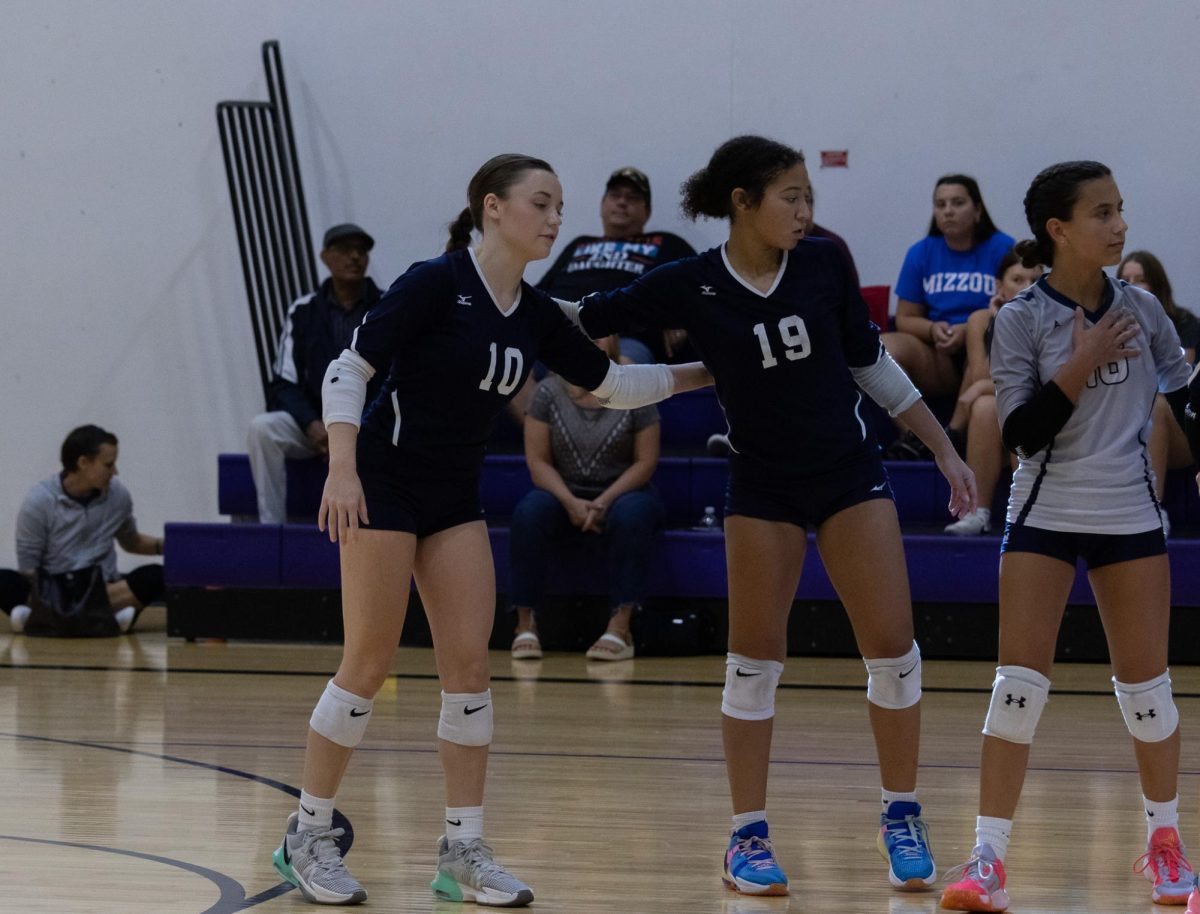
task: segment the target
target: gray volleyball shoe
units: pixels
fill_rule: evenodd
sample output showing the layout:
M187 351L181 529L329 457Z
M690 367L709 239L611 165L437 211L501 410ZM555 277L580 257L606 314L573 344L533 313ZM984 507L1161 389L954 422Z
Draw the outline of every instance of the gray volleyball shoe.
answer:
M280 846L273 854L273 865L281 877L298 888L307 900L315 904L346 905L357 904L367 899L367 892L346 868L337 841L346 831L341 828L298 830L298 813L293 812L288 819L287 830Z
M444 836L439 840L438 855L438 872L430 887L438 898L455 902L470 901L481 905L515 907L529 905L534 897L531 889L495 861L493 849L480 838L465 842L461 841L449 842Z

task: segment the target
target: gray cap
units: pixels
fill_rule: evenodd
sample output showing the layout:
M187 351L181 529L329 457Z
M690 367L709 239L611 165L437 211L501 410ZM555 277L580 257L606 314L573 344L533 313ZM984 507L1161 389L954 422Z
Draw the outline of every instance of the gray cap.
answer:
M625 184L633 189L643 197L648 207L651 203L650 181L644 172L632 166L627 166L615 170L610 176L606 184L606 190L611 189L614 184Z
M330 247L333 243L348 238L359 237L365 240L368 252L374 247L375 241L367 232L357 225L352 223L344 223L332 227L327 230L323 239L323 249Z

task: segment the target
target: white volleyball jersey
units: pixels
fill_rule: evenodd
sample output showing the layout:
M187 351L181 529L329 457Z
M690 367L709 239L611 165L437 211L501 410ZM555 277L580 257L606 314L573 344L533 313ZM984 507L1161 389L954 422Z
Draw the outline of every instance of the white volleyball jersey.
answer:
M1142 331L1126 346L1140 350L1141 355L1102 365L1087 383L1068 421L1044 450L1020 459L1010 496L1006 521L1054 531L1123 534L1145 532L1161 525L1152 472L1146 451L1156 393L1176 390L1186 385L1190 371L1174 327L1153 294L1109 277L1100 309L1085 318L1090 326L1112 308L1133 313ZM1055 376L1072 352L1072 327L1076 303L1059 294L1043 278L998 311L990 358L1000 424Z

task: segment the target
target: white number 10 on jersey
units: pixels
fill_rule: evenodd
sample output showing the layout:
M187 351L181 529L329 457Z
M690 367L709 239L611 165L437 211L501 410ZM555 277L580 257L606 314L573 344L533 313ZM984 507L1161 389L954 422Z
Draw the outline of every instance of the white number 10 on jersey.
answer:
M514 390L523 372L523 357L520 350L512 347L506 347L504 354L504 367L503 374L496 388L498 395L506 396ZM479 384L479 390L490 391L495 378L498 362L498 346L493 341L490 345L490 363L487 375Z
M778 326L786 358L792 361L803 359L811 355L811 344L804 321L798 316L792 315L780 319ZM759 341L763 357L762 368L769 368L779 364L772 352L770 340L764 323L758 323L752 328Z

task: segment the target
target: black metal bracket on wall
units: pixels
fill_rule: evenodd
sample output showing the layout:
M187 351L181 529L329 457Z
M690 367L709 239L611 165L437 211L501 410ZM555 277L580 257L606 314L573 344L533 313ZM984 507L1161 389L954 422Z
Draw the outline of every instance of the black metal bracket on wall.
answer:
M274 39L262 44L262 57L270 101L222 101L215 107L264 397L272 377L282 328L291 302L317 287L317 274L279 45Z

